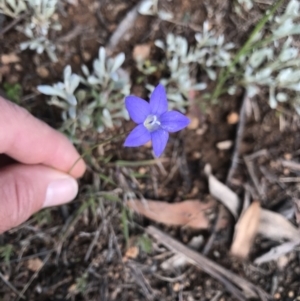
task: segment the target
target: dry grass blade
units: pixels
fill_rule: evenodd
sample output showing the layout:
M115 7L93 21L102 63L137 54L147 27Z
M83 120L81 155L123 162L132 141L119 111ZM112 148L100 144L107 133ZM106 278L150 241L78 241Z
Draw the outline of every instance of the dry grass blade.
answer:
M231 247L231 253L236 256L243 258L246 258L248 255L254 239L257 233L259 227L260 217L260 206L259 202L253 202L244 213L240 218L236 226L235 230L234 239L233 243Z
M39 267L31 277L29 281L27 282L22 291L20 294L19 298L16 300L19 301L21 297L22 296L26 293L26 292L34 280L35 279L36 279L39 273L48 261L50 258L52 254L52 252L50 252L44 259L42 263Z
M266 150L264 149L261 150L256 152L250 155L246 156L244 156L244 161L245 163L250 177L260 198L260 199L264 200L266 196L265 197L265 192L263 189L258 177L257 177L253 162L251 161L258 157L262 156L266 156L268 154Z
M0 31L0 37L1 37L15 26L20 22L25 19L28 15L29 14L25 13L16 18L10 23Z
M258 298L264 301L272 300L270 295L258 287L244 279L220 266L202 255L190 249L153 226L149 226L146 230L147 233L152 236L160 243L177 254L181 254L188 258L188 261L198 267L205 272L219 281L225 286L226 290L232 294L239 300L245 301L249 298Z
M130 263L126 266L128 266L131 272L131 274L141 289L142 293L146 299L147 300L152 301L150 300L154 300L155 296L153 290L148 282L145 278L142 272L138 267L133 264L135 263Z
M282 166L294 171L300 171L300 164L296 162L288 160L281 160L281 162Z
M85 28L84 29L81 25L77 25L65 35L57 39L57 43L68 43L84 32Z
M273 248L268 252L255 259L254 263L259 265L260 264L274 260L276 260L283 255L284 255L294 250L295 247L299 244L300 244L300 238L298 241L292 242L288 242Z
M175 254L175 255L169 258L161 264L161 268L164 270L172 270L180 268L182 268L188 264L188 260L187 259L184 255L180 254ZM199 249L202 244L203 244L204 240L203 236L196 236L192 238L192 240L188 243L188 247L195 250Z
M245 92L239 114L238 119L239 117L239 121L236 134L234 150L233 149L233 154L231 162L231 166L230 166L226 181L226 184L230 184L234 174L236 171L238 164L239 160L241 143L244 132L246 119L246 109L250 102L250 100L247 92Z
M24 295L17 290L6 278L0 271L0 278L12 291L18 295L19 299L26 299Z
M300 239L300 233L299 229L289 222L286 218L279 214L268 210L262 209L260 217L260 222L258 232L262 235L270 239L276 240L280 240L285 239L292 241L296 241Z
M217 199L231 212L233 216L234 216L236 220L238 216L238 211L240 206L240 202L238 196L231 190L225 185L219 181L216 177L214 177L211 171L211 167L208 163L205 167L205 172L208 178L210 194Z
M196 229L207 229L210 225L210 221L208 217L211 213L216 204L213 200L207 203L201 202L197 200L189 200L178 203L169 203L157 201L149 200L142 202L138 200L128 201L127 206L132 209L137 213L157 222L162 223L168 225L187 226Z

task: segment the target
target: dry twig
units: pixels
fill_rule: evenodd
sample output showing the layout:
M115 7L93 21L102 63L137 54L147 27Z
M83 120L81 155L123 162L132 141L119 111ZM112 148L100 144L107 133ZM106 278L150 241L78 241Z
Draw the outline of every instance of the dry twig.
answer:
M259 151L247 156L244 156L244 160L249 174L253 183L258 194L258 198L262 200L264 200L266 196L264 190L263 190L259 180L255 172L252 160L260 156L265 156L268 154L267 150L263 149Z
M16 25L27 17L28 15L29 14L25 13L23 14L22 14L18 17L16 18L0 31L0 37L6 33Z
M26 299L22 292L21 293L6 279L4 275L0 272L0 277L1 279L13 292L17 294L19 299Z
M177 254L181 254L188 258L188 261L207 273L219 281L225 286L226 290L235 296L238 300L245 301L249 298L259 298L263 301L268 301L272 300L270 295L263 290L237 275L231 272L220 266L216 263L208 259L202 255L188 248L182 244L156 228L150 225L146 230L146 232L157 240L163 245Z
M239 161L240 151L240 147L245 127L246 117L246 111L247 103L249 100L248 94L249 93L245 92L239 114L239 122L237 128L235 143L230 167L227 175L226 182L226 186L230 185L234 174L236 171ZM219 205L218 208L219 208L218 212L217 217L213 226L213 229L211 234L203 251L203 254L208 254L215 240L217 231L220 229L220 226L223 222L224 218L229 218L229 215L224 205Z
M246 112L247 102L249 102L249 97L247 92L246 91L243 97L242 103L239 114L239 122L237 128L235 143L235 144L231 161L231 163L227 176L226 181L226 185L230 185L234 174L236 171L239 161L240 152L240 148L245 127L246 119Z
M294 161L286 160L282 160L280 161L282 165L282 166L292 170L295 171L300 171L300 164Z
M110 39L107 45L107 52L111 54L112 53L113 53L120 41L129 31L135 24L135 22L139 14L138 10L139 10L140 5L142 4L144 0L142 0L129 11L125 17L119 24L115 31L110 38Z
M32 283L34 279L36 279L39 273L48 261L50 258L52 254L52 252L48 253L48 254L43 261L43 262L39 269L34 273L30 279L26 284L23 289L20 295L21 296L25 294L25 293ZM17 300L18 301L20 300L20 296Z

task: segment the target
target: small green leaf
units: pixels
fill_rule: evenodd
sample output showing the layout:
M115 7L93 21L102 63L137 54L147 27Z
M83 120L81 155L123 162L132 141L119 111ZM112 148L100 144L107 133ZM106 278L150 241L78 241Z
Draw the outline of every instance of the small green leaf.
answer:
M7 264L9 264L10 259L13 252L13 245L9 244L7 244L3 246L0 246L0 257L3 258L4 262Z
M144 252L148 254L151 253L152 249L152 242L150 238L146 235L141 235L143 236L140 236L138 240L138 244Z

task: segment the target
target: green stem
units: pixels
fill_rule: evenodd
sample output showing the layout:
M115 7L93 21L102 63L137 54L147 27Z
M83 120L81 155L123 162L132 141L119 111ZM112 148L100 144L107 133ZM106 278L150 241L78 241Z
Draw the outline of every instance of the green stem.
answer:
M112 141L125 135L129 133L130 132L124 132L124 133L117 135L105 140L100 143L93 146L86 151L75 161L71 167L68 172L69 175L70 173L78 162L88 154L92 151L98 147L102 145L104 145Z
M250 52L252 48L253 47L250 47L254 38L257 34L265 25L269 19L281 5L282 4L284 0L277 0L275 4L273 6L258 23L250 35L248 39L242 47L238 52L233 60L226 70L224 69L222 70L216 87L212 96L212 99L217 99L220 95L224 85L228 78L232 70L239 61L242 56Z

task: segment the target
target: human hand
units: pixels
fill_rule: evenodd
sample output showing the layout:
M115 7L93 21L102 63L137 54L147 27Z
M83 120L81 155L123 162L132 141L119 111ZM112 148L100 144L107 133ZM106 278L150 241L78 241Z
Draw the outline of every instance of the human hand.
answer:
M34 213L42 208L64 204L74 199L78 191L78 185L75 179L81 177L85 171L85 163L81 159L72 169L69 176L67 173L79 156L75 149L65 136L51 128L46 124L30 115L26 110L0 97L0 215L0 233L10 229L20 224L25 221Z

